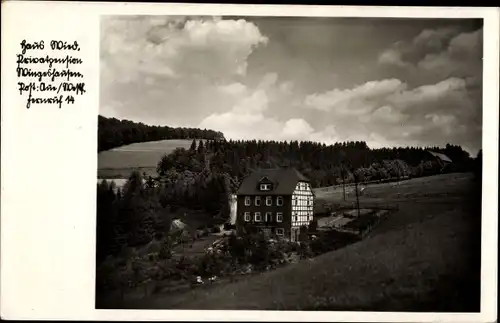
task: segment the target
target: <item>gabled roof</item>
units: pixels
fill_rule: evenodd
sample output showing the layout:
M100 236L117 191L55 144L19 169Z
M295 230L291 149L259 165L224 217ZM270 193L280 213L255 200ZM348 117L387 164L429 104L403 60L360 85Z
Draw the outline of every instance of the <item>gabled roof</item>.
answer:
M429 153L438 158L442 160L443 161L452 163L450 162L452 162L450 158L445 155L444 154L431 151L429 151Z
M239 195L292 195L298 181L309 182L309 179L308 179L294 168L280 168L276 169L264 169L255 171L243 179L243 181L240 186L237 193ZM261 192L258 188L258 183L265 177L273 183L273 190L264 192Z

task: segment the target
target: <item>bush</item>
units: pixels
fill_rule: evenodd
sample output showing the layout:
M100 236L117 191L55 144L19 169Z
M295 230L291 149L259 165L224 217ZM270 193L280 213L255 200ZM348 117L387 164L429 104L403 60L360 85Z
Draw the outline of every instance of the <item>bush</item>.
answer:
M305 259L313 257L314 255L311 245L311 242L307 241L309 242L304 242L300 243L299 248L299 255L301 259Z
M318 222L317 218L313 218L312 222L311 220L307 229L307 231L310 233L316 233L317 231L318 226Z
M171 248L171 242L169 238L166 238L161 244L161 246L159 251L159 255L158 255L160 259L170 259L172 255Z
M163 244L162 241L154 239L148 244L146 248L146 251L149 255L149 253L160 252L161 249Z

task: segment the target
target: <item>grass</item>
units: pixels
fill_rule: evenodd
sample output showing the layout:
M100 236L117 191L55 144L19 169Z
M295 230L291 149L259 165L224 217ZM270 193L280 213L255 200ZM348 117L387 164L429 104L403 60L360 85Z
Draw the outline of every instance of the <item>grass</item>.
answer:
M193 139L187 139L185 140L165 140L131 144L106 151L98 153L98 178L128 178L130 174L133 170L138 170L142 173L145 172L149 175L156 175L156 167L162 156L171 152L177 148L182 148L189 149Z
M158 294L121 304L125 308L180 309L293 310L429 311L470 312L479 311L480 271L480 190L473 183L471 176L462 174L445 175L407 181L396 190L389 184L373 185L361 199L361 204L380 203L399 204L399 209L384 221L364 240L341 249L267 273L243 278L237 282L224 284L172 294Z

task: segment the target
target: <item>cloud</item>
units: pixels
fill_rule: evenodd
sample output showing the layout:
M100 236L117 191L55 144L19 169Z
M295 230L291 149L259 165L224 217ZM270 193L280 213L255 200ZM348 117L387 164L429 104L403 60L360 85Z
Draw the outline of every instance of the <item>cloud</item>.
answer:
M303 118L289 118L285 120L280 120L273 116L269 116L273 112L270 108L271 99L269 98L279 91L283 91L283 87L289 87L291 83L285 82L278 82L278 76L274 73L269 73L263 76L261 80L252 91L239 92L239 98L234 104L230 110L222 113L213 113L207 116L199 123L198 127L213 129L223 132L227 138L234 139L246 139L281 140L318 141L332 144L338 141L339 138L334 126L330 125L320 130L316 130Z
M462 100L467 99L466 82L464 79L456 78L450 78L443 81L430 85L424 85L410 90L391 93L387 98L387 100L403 109L419 106L423 109L432 109L436 108L433 104L439 103L442 110L444 102L451 102L457 104Z
M407 85L396 79L388 79L379 81L371 81L351 89L335 89L324 93L308 95L304 101L305 107L325 111L330 111L334 108L337 115L360 115L368 113L376 106L380 99L388 95L405 89Z
M293 90L294 86L293 82L291 81L286 81L282 83L281 82L279 89L285 94L291 94Z
M313 109L321 111L325 114L323 118L335 121L338 126L336 130L339 138L346 140L362 140L372 143L371 147L377 147L382 143L392 146L404 144L409 145L422 145L433 144L437 141L448 142L465 142L470 146L478 145L479 136L477 132L481 127L481 106L479 101L468 92L468 84L472 81L458 78L450 78L435 84L428 84L408 90L408 85L396 79L392 79L368 82L350 89L336 89L322 93L314 93L304 99L304 109Z
M113 17L102 21L101 55L106 64L120 68L124 73L136 73L141 72L179 78L190 76L214 77L238 75L245 75L248 57L256 47L267 43L268 39L261 34L257 26L242 19L238 20L225 20L213 18L208 18L193 20L179 20L174 17L167 16L150 19L139 19L135 17Z
M394 49L388 49L386 50L380 54L379 59L379 63L383 64L394 65L401 67L404 67L409 66L409 63L403 61L402 56L400 52Z
M477 76L481 74L482 66L482 54L483 32L483 28L473 31L462 31L458 28L450 27L437 29L425 29L410 41L400 41L393 44L391 48L387 48L379 54L378 62L383 65L390 65L422 71L436 75L442 78L457 77L463 78L473 76Z
M271 96L282 89L284 82L280 82L274 73L268 73L252 90L240 91L231 109L221 113L213 113L204 118L198 126L205 128L211 128L224 132L228 138L237 139L294 140L309 140L332 144L336 142L349 140L364 141L372 148L412 145L416 146L452 143L459 143L472 147L480 146L480 106L468 91L468 85L476 80L452 78L433 84L428 84L410 89L407 84L397 79L390 79L367 82L349 89L335 89L321 93L313 93L303 99L302 111L315 111L323 113L323 117L308 119L307 115L301 114L300 117L277 118ZM326 120L327 124L322 126L318 120Z
M113 16L103 18L101 22L101 74L100 85L101 114L110 115L118 109L122 117L143 121L154 119L154 124L163 123L174 125L189 124L189 119L202 112L208 103L213 107L213 111L223 111L234 102L230 97L245 91L245 85L236 80L246 74L248 58L257 47L266 45L268 40L254 23L241 19L236 20L207 17L149 16Z
M247 89L246 86L241 83L237 82L229 84L226 85L222 85L218 86L219 91L220 91L225 94L235 95L236 96L240 95L245 92L246 92Z
M462 33L451 39L447 48L444 50L437 53L432 53L428 54L418 63L418 67L425 70L437 72L444 76L452 75L469 76L475 76L480 75L482 67L482 52L483 30L480 29L476 31L468 33Z
M370 115L366 115L362 121L367 122L381 122L384 124L399 124L408 120L409 115L404 114L399 111L395 108L389 105L385 105L379 108L378 108Z

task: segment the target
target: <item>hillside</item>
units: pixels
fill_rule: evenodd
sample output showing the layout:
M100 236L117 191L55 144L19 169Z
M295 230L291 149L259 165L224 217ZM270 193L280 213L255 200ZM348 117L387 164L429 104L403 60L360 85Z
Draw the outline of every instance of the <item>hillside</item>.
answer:
M462 312L479 310L480 256L480 188L473 183L470 175L451 174L407 181L396 190L389 184L375 185L367 197L362 198L362 205L368 205L382 200L399 205L399 211L390 217L366 239L350 246L264 274L246 278L240 281L174 295L155 294L148 298L132 301L124 306L128 308L145 308L271 310L366 310L389 311L439 311Z
M159 126L152 126L139 122L135 122L128 120L121 120L114 118L108 118L98 115L98 152L99 152L126 145L137 143L170 139L185 139L200 138L213 140L216 139L224 139L223 133L211 130L194 128Z
M133 170L136 169L151 176L156 176L156 168L159 161L164 154L168 154L177 148L181 148L188 149L192 143L192 140L186 139L174 139L170 140L164 140L136 143L115 148L98 153L98 178L128 178Z

